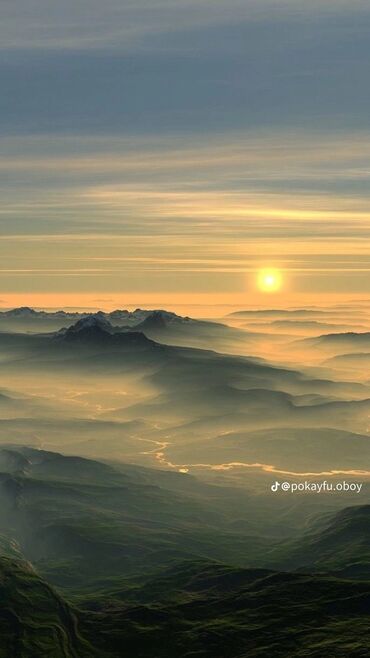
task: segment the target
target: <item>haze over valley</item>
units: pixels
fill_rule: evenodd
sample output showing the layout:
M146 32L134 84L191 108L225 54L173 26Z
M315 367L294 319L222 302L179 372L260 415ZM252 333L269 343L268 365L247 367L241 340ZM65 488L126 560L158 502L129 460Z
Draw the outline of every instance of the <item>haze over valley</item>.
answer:
M167 467L177 470L214 470L235 463L258 472L314 473L327 472L366 472L369 459L368 439L370 400L370 382L365 378L346 377L340 361L331 359L334 348L337 359L345 356L350 344L366 342L367 332L342 332L342 317L337 313L338 332L302 339L302 325L275 343L270 337L268 353L263 357L264 334L249 330L249 325L236 328L234 316L223 318L223 323L192 319L163 311L122 311L81 315L76 314L36 312L28 308L0 314L0 354L2 369L0 436L2 441L24 442L24 432L27 427L27 445L85 456L120 460L155 467ZM270 332L274 331L276 319L267 324ZM328 309L327 314L335 315L335 309ZM297 368L298 350L301 366ZM274 343L274 360L270 356Z
M204 606L204 629L221 623L226 635L240 613L244 617L240 632L229 637L237 657L246 646L257 656L261 643L276 655L290 654L319 656L299 625L307 613L299 606L291 646L282 626L274 637L262 631L250 636L252 599L257 595L264 616L265 587L272 602L284 592L288 608L296 609L295 588L312 588L314 599L298 604L312 606L307 629L315 627L316 614L324 615L317 645L331 636L333 600L348 601L356 617L355 626L346 626L347 604L342 608L346 654L360 657L366 634L356 654L356 634L364 622L361 597L367 595L369 568L370 382L356 361L346 371L348 349L364 348L370 319L363 305L359 311L354 305L349 327L347 310L335 307L290 310L274 311L249 310L210 321L180 316L163 310L146 310L81 313L36 311L26 307L0 313L1 394L0 399L0 503L1 569L8 588L2 592L23 623L25 656L44 655L42 647L51 646L63 656L119 656L122 642L131 648L139 643L141 656L163 656L163 633L168 632L170 650L186 656L196 649L201 657L222 651L223 636L211 636L206 647L186 611L187 604ZM328 493L271 491L272 484L283 481L293 484L325 481L333 486L344 481L361 483L356 493L340 490ZM20 601L23 588L40 602L40 587L45 598L37 613L44 615L43 634L31 635L32 620ZM58 625L70 648L63 651L51 628ZM154 649L145 643L146 627L155 624ZM333 636L332 647L340 657L343 643ZM180 649L185 628L192 627L191 635ZM331 334L321 334L329 317ZM72 617L78 625L78 635L74 636ZM175 620L176 632L166 631ZM141 618L139 632L135 617Z

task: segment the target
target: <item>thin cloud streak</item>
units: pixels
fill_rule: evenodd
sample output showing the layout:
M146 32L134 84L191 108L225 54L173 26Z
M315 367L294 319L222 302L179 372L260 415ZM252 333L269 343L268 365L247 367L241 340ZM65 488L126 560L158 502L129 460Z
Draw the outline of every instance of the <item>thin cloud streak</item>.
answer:
M56 136L27 139L26 153L20 153L22 138L4 139L0 168L3 174L0 189L2 193L0 251L2 266L0 273L4 292L14 294L27 284L36 293L54 289L116 293L121 286L127 291L170 292L176 285L179 293L204 292L219 288L225 294L253 288L256 271L264 267L279 267L294 292L306 293L309 283L312 291L332 293L335 283L347 294L366 292L369 269L370 245L369 186L359 187L359 181L368 181L369 137L357 132L326 137L302 132L284 133L271 130L269 134L235 133L229 136L206 136L202 141L175 136L121 139L91 137L62 140Z
M256 22L268 20L285 21L328 15L352 14L357 11L368 12L368 3L364 0L316 0L229 0L165 0L158 1L138 0L134 3L126 1L108 0L103 5L95 0L90 1L88 9L85 2L68 0L61 5L42 0L17 0L17 12L12 3L4 3L0 31L1 49L17 49L31 48L35 50L49 48L62 50L77 49L147 49L147 40L165 34L197 29L203 26L237 24L241 22Z

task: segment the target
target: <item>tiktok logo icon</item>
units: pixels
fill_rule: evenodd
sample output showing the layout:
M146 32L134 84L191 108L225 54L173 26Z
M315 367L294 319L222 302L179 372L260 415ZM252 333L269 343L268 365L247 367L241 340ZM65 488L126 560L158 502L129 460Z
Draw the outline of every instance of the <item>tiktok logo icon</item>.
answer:
M273 492L277 492L279 490L280 484L277 480L276 482L271 485L271 491Z

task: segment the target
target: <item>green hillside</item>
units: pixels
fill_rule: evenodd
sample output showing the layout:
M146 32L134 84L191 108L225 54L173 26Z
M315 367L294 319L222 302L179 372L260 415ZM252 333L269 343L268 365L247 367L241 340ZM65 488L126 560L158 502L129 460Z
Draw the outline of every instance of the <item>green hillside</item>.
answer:
M231 487L202 482L191 476L124 465L113 466L89 460L11 445L0 449L0 658L175 658L264 658L269 655L284 658L363 658L370 653L370 593L368 535L369 505L360 505L330 512L277 501L282 516L278 516L272 500L269 509L265 499ZM302 528L296 521L306 509Z
M90 644L81 637L76 616L72 610L54 590L34 572L33 568L27 563L2 556L0 562L0 658L88 658L98 655Z
M93 616L84 613L83 631L93 638L95 646L117 658L122 656L122 646L129 654L142 658L215 658L264 658L268 656L283 658L324 658L358 658L368 656L370 649L370 630L368 624L370 597L370 583L355 583L338 579L295 574L249 570L236 570L226 566L196 563L184 565L154 581L150 581L135 593L136 603L126 601L130 594L121 592L122 602L117 594L104 602L91 604L94 609ZM100 630L96 634L96 623Z

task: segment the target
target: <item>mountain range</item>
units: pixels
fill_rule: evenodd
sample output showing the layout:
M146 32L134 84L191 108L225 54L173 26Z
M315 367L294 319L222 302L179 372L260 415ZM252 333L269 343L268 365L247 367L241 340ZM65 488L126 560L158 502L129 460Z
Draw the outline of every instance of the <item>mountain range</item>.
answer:
M150 658L237 658L270 656L360 658L368 655L369 568L369 447L370 383L366 370L366 346L357 352L352 343L363 341L365 333L320 334L325 325L345 326L345 310L305 309L313 315L266 315L263 328L255 325L260 315L215 322L192 319L163 311L115 311L111 313L46 313L23 308L0 315L0 658L122 658L122 654ZM336 490L324 493L282 491L281 484L325 481L334 486L344 480L362 484L356 493ZM352 319L366 328L365 310ZM320 331L314 340L293 340ZM280 489L274 494L271 486L278 481Z
M0 439L6 441L9 436L21 442L26 423L34 445L90 456L104 456L143 463L167 465L172 462L185 469L201 463L211 467L228 462L268 465L287 471L302 472L304 463L319 471L323 468L361 470L369 459L366 437L370 407L370 387L365 383L335 381L317 377L315 373L274 365L263 359L221 354L214 351L164 344L147 337L143 332L114 325L105 317L95 315L81 318L72 325L51 333L0 333L0 354L4 376L14 384L14 390L6 389L0 401ZM343 429L353 441L343 439ZM101 432L105 441L98 440Z

